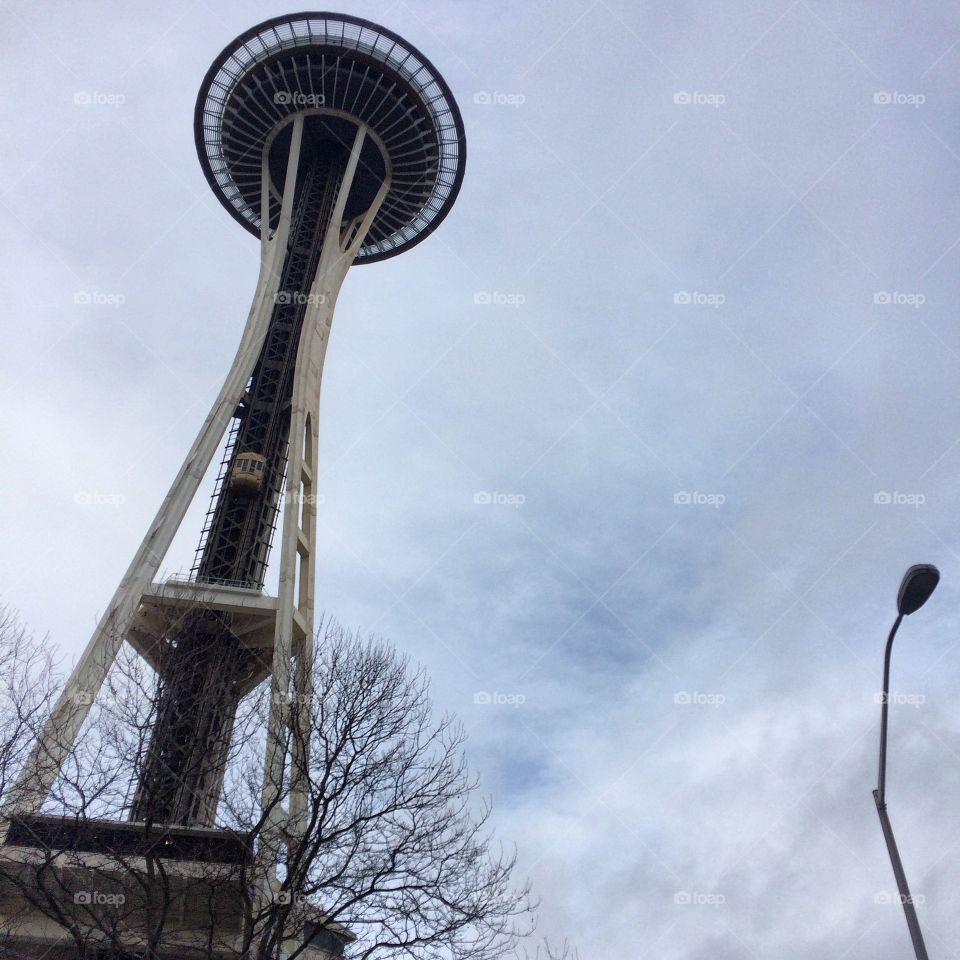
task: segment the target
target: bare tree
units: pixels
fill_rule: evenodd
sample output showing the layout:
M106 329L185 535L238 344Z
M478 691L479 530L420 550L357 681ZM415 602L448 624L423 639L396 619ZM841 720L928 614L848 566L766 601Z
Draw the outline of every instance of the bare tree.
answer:
M536 947L532 956L532 960L579 960L579 951L566 940L557 945L551 944L548 938L544 938ZM531 960L531 955L528 949L524 949L523 954L526 960Z
M14 611L4 606L0 606L0 797L7 794L49 712L55 695L57 681L48 642L38 642L28 633Z
M313 694L305 703L292 696L291 738L298 736L297 712L308 711L310 738L306 770L291 772L290 781L278 785L280 798L299 771L304 776L307 797L303 838L289 845L283 889L288 894L286 910L272 911L249 926L261 933L268 952L280 942L284 924L298 899L321 904L327 917L354 932L353 955L364 960L397 952L424 958L496 958L509 950L529 919L528 890L512 888L513 857L494 852L487 829L489 806L476 802L476 784L464 762L462 729L449 717L433 720L426 678L384 644L356 639L332 622L322 632L313 671ZM225 793L224 814L235 827L247 827L255 814L262 769L245 768Z
M318 948L364 960L401 955L440 960L492 960L512 953L533 928L528 888L512 884L514 858L495 846L488 824L490 812L464 762L464 732L451 716L433 717L426 677L382 642L358 639L333 622L326 622L316 638L311 696L280 692L289 714L281 747L294 758L265 794L269 690L263 684L242 700L227 743L211 751L211 763L225 763L223 794L212 831L173 831L165 824L127 822L136 782L148 755L159 695L159 678L132 651L119 657L40 818L20 822L2 850L29 850L18 857L0 856L0 897L4 917L15 923L14 902L52 922L80 957L94 944L119 956L237 958L256 960L317 955ZM31 643L10 621L0 620L0 663L11 649L0 730L0 783L7 789L58 688L44 644ZM290 807L294 783L304 798L296 834L278 833L276 812ZM202 855L203 843L230 843L237 856ZM99 835L96 858L85 839Z

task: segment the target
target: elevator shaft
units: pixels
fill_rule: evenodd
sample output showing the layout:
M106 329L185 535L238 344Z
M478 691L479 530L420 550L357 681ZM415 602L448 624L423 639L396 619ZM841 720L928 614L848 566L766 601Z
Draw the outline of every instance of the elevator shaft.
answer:
M196 581L261 590L263 585L283 488L289 438L292 391L300 335L321 253L348 159L339 151L326 151L312 158L303 158L295 190L291 226L279 287L265 339L243 400L239 403L193 571ZM238 703L237 681L252 670L252 656L232 632L230 615L197 606L170 627L159 666L159 685L153 734L139 778L129 819L204 826L213 822ZM232 488L228 478L239 454L252 452L264 457L262 484L254 494Z

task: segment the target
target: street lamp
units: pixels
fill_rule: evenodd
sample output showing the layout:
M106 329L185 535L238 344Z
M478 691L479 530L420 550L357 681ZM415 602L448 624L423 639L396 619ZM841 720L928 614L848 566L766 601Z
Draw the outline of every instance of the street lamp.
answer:
M929 960L886 808L885 793L888 708L890 663L893 640L904 616L912 614L926 603L939 582L940 574L935 566L928 564L919 564L910 567L906 572L901 583L897 600L898 615L890 631L885 649L881 719L878 785L873 794L915 952L917 960Z

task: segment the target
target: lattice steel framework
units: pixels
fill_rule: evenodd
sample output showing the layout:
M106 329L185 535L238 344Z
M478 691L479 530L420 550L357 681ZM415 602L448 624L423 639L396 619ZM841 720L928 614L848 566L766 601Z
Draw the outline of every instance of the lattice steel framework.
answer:
M297 184L290 238L264 344L247 390L233 417L237 427L229 432L221 480L229 478L241 451L256 451L266 458L261 489L255 496L232 490L228 482L217 483L192 573L198 582L262 589L285 478L295 363L310 293L349 155L335 149L310 157ZM164 676L150 752L130 815L132 819L191 824L211 821L224 760L211 763L210 758L226 749L243 684L236 681L256 670L256 653L244 649L233 628L233 619L219 611L199 608L188 615L167 646L163 672Z

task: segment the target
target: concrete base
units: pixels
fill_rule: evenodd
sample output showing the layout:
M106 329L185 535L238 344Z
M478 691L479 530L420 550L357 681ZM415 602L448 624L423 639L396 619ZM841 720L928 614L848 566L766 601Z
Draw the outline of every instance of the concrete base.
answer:
M249 908L253 856L245 837L219 830L155 826L148 832L140 823L78 820L34 815L12 820L0 853L0 959L19 957L41 960L77 960L77 935L85 942L88 960L140 960L147 930L163 929L158 956L164 960L235 960L240 957ZM310 905L303 905L298 943L309 938L310 944L300 955L306 960L337 960L353 936L340 925L323 922L323 915ZM128 955L111 953L119 942Z

